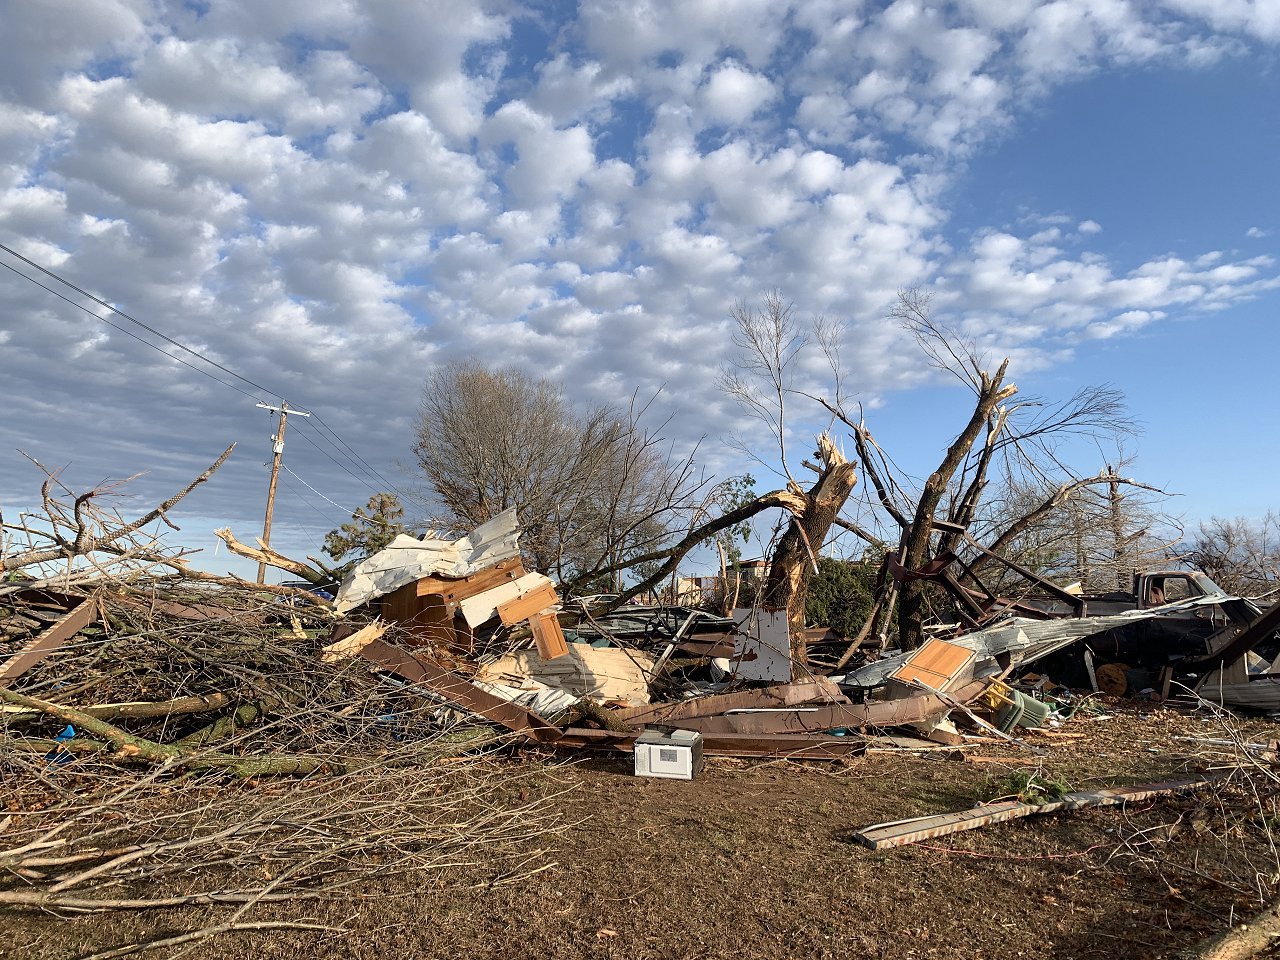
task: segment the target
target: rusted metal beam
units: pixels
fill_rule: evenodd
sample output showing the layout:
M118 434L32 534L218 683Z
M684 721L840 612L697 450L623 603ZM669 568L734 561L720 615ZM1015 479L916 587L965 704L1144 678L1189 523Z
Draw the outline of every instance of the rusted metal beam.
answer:
M764 758L784 758L834 760L860 754L866 749L862 738L829 736L729 734L703 735L703 751L705 755ZM609 731L575 727L567 729L562 737L549 745L556 748L591 749L625 752L632 752L637 734L626 734Z
M99 600L95 597L81 602L43 632L28 643L0 667L0 682L16 679L47 656L62 646L78 632L100 617L101 613Z
M401 648L378 639L364 646L359 655L409 681L425 686L450 702L539 742L552 742L561 736L562 731L531 710L485 691L467 680Z
M719 715L727 711L737 709L786 707L817 701L832 703L849 703L848 698L842 694L835 683L825 678L814 678L765 688L703 697L680 702L654 704L617 711L618 718L630 724L663 724L678 720Z

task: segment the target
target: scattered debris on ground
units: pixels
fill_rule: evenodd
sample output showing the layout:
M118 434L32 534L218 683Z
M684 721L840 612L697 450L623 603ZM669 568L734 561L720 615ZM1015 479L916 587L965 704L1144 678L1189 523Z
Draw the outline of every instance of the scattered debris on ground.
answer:
M119 948L96 938L58 953L99 958L187 944L233 931L256 931L278 947L285 930L321 938L346 931L351 920L322 906L337 897L370 906L391 885L433 884L447 913L455 885L493 889L519 882L550 897L551 844L564 839L585 801L564 792L589 772L596 790L625 771L679 782L651 788L699 795L701 780L792 766L807 778L880 778L888 763L903 765L876 801L845 808L829 820L832 857L857 864L856 845L990 857L1004 855L922 842L1034 815L1059 824L1078 817L1109 844L1020 855L1032 859L1074 858L1159 879L1172 899L1215 917L1191 885L1215 886L1232 904L1225 922L1266 906L1280 883L1280 857L1270 831L1280 815L1280 748L1261 722L1247 736L1220 704L1269 705L1277 613L1209 589L1155 605L1146 579L1133 603L1057 595L1009 600L960 587L971 615L905 652L815 628L797 636L787 612L742 606L726 616L691 607L563 599L549 577L524 568L514 510L457 539L402 536L351 570L334 596L195 573L139 530L167 513L175 498L131 524L96 507L90 497L58 500L50 480L44 528L23 527L24 544L4 554L10 579L0 585L0 779L0 908L8 918L178 912L183 928L145 933L121 920ZM1212 729L1180 727L1102 750L1130 695L1145 692L1145 709L1170 717L1200 716ZM1010 789L983 797L919 789L948 767L1011 777ZM618 947L635 956L673 956L602 919L590 951ZM1152 672L1152 624L1201 631ZM220 532L229 548L296 574L314 569ZM1132 630L1145 636L1144 661L1124 666L1104 653ZM1204 918L1161 936L1161 951L1214 931ZM1056 756L1087 755L1088 783L1053 770ZM1087 667L1086 689L1056 682L1064 662ZM950 945L918 955L976 956L970 945ZM885 580L908 575L890 554ZM1040 849L1029 826L1017 843ZM943 578L945 562L917 575ZM1110 750L1125 763L1105 773ZM1015 955L986 944L982 956ZM794 656L805 645L829 655Z

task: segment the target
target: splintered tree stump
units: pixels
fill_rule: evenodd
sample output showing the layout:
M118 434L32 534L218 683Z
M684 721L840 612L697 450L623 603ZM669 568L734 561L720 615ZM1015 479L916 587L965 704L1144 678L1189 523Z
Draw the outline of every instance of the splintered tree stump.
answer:
M816 483L804 496L805 505L802 513L791 520L772 557L764 595L764 606L787 611L792 660L803 668L808 666L805 613L808 586L817 557L838 514L857 483L856 466L848 461L826 433L818 438L817 456L823 468Z

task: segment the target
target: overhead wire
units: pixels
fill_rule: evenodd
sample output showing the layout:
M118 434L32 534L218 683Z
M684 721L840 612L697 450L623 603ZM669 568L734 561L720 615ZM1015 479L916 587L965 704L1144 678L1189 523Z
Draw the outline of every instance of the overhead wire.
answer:
M370 483L368 479L357 475L348 467L338 460L330 453L321 447L304 432L298 432L296 435L320 452L338 467L358 482L363 484L376 494L381 492L376 485Z
M362 464L387 486L387 489L393 492L401 493L396 487L366 461L329 426L319 414L312 414L317 423L327 431Z
M203 369L166 351L156 344L152 343L105 317L100 316L82 304L76 302L36 279L25 274L8 264L0 261L0 266L29 281L84 312L143 344L156 350L164 356L196 371L254 400L260 400L260 396L252 394L242 388L230 383Z
M303 425L316 431L318 437L328 443L353 467L362 471L364 477L356 477L363 483L376 493L389 492L394 493L403 499L406 495L374 470L356 454L354 458L345 452L332 440L318 429L312 421L319 419L319 415L313 411L311 418L301 421ZM329 455L332 460L354 478L355 474ZM376 486L368 481L372 479L379 479L384 482L385 486ZM341 438L326 425L325 427L333 437L341 442ZM307 435L303 434L305 440Z
M94 295L4 244L0 242L0 249L67 287L170 344L191 355L196 357L252 387L270 395L278 395L261 385L243 376L122 311L107 301ZM47 289L33 278L26 278ZM21 276L26 276L15 270Z
M269 397L278 397L282 395L233 370L130 315L5 244L0 243L0 249L27 265L183 352L200 360ZM89 315L150 348L255 401L261 401L263 397L225 380L142 337L9 264L0 261L1 266ZM317 430L319 437L332 446L351 463L371 477L386 485L385 489L403 496L402 492L382 476L317 414L312 412L329 436ZM304 434L300 435L356 480L363 483L375 492L384 492L358 476Z

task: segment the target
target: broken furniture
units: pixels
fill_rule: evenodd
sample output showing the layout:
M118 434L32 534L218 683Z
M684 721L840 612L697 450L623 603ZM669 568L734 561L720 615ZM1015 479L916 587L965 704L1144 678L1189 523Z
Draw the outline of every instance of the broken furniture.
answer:
M520 559L515 511L511 509L477 528L472 534L454 541L400 535L388 547L359 564L340 586L335 606L340 614L369 601L378 601L382 619L403 628L410 646L440 646L460 653L474 650L474 629L496 618L508 626L526 621L541 655L549 660L566 654L565 639L553 610L559 600L553 582L542 574L525 572Z

